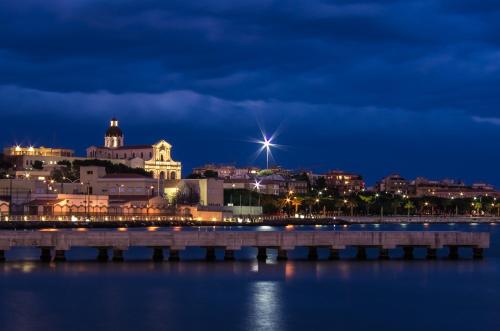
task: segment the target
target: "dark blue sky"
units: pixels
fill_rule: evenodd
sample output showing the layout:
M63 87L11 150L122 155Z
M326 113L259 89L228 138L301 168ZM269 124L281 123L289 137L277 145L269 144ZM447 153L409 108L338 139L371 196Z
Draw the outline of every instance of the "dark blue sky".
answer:
M252 155L258 146L246 141L260 136L259 125L269 133L281 128L276 142L288 146L274 153L276 162L286 167L312 167L316 172L337 168L363 173L369 184L391 172L400 172L403 176L452 177L472 181L488 181L500 186L499 162L500 114L500 2L492 0L403 1L277 1L255 0L248 1L78 0L68 1L2 0L0 4L0 117L2 125L0 140L1 144L28 143L69 147L83 154L85 146L101 143L110 116L117 116L126 135L126 143L151 143L163 137L174 146L173 156L185 164L184 175L193 166L213 162L265 165L264 157L253 161Z

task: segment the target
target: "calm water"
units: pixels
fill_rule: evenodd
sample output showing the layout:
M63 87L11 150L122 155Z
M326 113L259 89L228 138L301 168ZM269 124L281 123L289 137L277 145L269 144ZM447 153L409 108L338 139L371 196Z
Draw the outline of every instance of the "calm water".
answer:
M37 261L39 252L35 250L13 250L6 255L10 261L0 265L0 330L279 330L423 330L500 330L500 226L481 225L475 226L443 225L426 227L417 225L412 226L350 227L349 230L445 230L488 231L492 233L492 248L487 251L485 261L464 260L450 261L443 258L429 262L424 260L404 261L398 258L401 252L395 251L391 261L354 261L354 251L346 251L341 261L305 262L306 250L297 249L290 255L291 261L276 263L273 257L266 263L258 263L251 258L253 252L250 248L237 254L238 262L202 262L203 251L199 249L188 250L182 257L185 261L178 263L158 263L148 262L151 252L146 249L132 249L125 256L131 262L102 264L93 261L96 251L83 249L70 251L68 263L42 264ZM193 231L212 231L204 227ZM423 256L424 251L417 251L417 256ZM374 257L376 252L372 251L369 256ZM323 231L334 227L322 227ZM326 251L319 256L326 256Z

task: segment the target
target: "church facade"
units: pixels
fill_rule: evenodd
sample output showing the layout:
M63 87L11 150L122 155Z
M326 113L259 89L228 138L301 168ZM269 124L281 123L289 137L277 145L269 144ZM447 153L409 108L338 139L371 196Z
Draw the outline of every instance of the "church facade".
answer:
M114 117L111 121L104 138L104 146L90 146L87 150L87 158L111 160L119 160L130 167L137 168L142 168L149 172L152 172L155 178L170 180L181 179L181 162L174 161L171 156L172 145L171 145L163 139L154 144L150 145L125 145L124 135L119 126L118 120Z

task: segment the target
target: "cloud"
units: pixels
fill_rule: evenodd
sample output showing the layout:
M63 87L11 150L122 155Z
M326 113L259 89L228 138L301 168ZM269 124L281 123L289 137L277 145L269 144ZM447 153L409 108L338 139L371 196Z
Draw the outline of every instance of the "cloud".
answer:
M500 118L485 117L473 116L472 119L477 122L480 123L486 123L496 125L500 125Z

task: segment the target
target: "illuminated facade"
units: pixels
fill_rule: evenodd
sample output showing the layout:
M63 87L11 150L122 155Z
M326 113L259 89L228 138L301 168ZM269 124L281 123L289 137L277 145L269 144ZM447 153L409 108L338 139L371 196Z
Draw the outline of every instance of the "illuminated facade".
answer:
M346 195L363 191L365 188L365 184L363 179L361 175L346 172L338 170L333 170L324 175L327 187L336 191L341 195Z
M104 146L100 147L92 146L87 149L87 158L114 160L123 160L123 163L135 168L142 168L149 172L153 172L154 178L167 179L181 179L181 163L173 160L171 156L172 146L164 140L160 140L156 144L148 145L125 145L123 132L118 125L118 120L113 118L110 123L110 126L106 132L104 139Z
M16 146L8 147L4 148L4 152L3 152L5 156L33 156L54 157L74 157L74 151L70 149L56 148L36 147L33 146L25 147L17 145Z
M41 147L27 146L29 147L16 145L14 146L4 148L4 158L13 164L17 170L33 170L33 167L37 161L41 162L43 168L56 166L58 162L65 160L70 161L77 159L74 155L74 151L70 149L56 148Z

